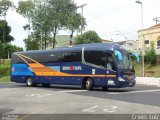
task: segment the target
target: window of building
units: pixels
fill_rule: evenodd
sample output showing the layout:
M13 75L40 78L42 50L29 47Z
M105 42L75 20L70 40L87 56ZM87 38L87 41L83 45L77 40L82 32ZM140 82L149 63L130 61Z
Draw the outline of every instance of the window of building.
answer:
M160 47L160 40L158 40L157 43L157 47Z
M149 44L149 40L145 40L145 44Z

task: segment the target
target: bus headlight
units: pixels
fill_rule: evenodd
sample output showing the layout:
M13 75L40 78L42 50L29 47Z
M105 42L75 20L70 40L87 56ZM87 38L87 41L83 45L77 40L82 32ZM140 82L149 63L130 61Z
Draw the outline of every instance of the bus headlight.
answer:
M121 81L125 81L122 77L118 77L118 80Z

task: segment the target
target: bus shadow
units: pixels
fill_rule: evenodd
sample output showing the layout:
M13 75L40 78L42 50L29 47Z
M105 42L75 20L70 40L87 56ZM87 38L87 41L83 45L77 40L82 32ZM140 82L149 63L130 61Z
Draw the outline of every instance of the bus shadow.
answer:
M68 90L72 90L70 91L75 90L84 90L86 89L82 89L81 86L77 86L73 85L74 86L70 85L52 85L49 87L43 87L42 85L38 85L35 87L28 87L24 84L19 84L15 86L19 87L23 87L32 88L45 89L55 91ZM94 87L96 88L92 88L94 89L90 91L95 92L114 92L112 93L116 92L120 92L123 93L132 91L136 91L136 89L132 88L110 88L107 90L103 90L103 89L99 87L100 88ZM91 92L89 91L84 91L87 92Z
M96 88L92 91L103 92L110 92L110 93L114 92L112 93L116 92L121 93L119 92L123 93L133 91L135 91L135 89L131 88L108 88L108 90L104 90L100 88L101 89L96 89Z

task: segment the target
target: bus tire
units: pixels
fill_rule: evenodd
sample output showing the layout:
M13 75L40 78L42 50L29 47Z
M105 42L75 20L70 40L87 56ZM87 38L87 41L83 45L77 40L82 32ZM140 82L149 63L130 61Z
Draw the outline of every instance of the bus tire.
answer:
M42 84L42 86L47 88L50 87L50 84L45 83L47 84Z
M35 85L37 84L33 83L33 79L31 77L27 77L26 80L26 84L28 87L32 87L37 86Z
M93 80L91 78L87 78L85 82L85 88L88 90L92 90L93 88Z

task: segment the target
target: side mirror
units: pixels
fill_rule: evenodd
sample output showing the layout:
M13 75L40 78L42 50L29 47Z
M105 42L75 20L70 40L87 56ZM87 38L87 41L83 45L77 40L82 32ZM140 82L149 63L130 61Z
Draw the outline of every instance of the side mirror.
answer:
M118 58L121 62L123 60L122 55L120 51L115 50L114 54L119 57Z
M140 59L138 54L134 52L131 52L129 53L130 55L135 57L137 62L140 62Z

